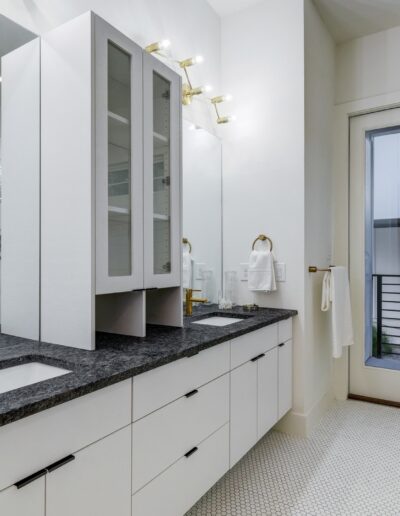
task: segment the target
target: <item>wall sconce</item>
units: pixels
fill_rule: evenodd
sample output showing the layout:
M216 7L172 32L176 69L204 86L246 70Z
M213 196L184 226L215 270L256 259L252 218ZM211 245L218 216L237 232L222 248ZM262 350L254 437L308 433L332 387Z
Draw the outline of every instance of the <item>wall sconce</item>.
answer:
M197 56L195 57L189 58L178 62L179 66L183 69L186 79L187 83L183 84L182 89L182 101L183 105L190 105L193 97L203 93L207 93L211 91L212 87L208 85L193 88L188 72L187 68L192 66L203 62L203 56Z
M224 95L222 95L211 98L210 100L215 109L215 110L217 117L217 123L220 124L225 124L236 119L236 117L231 115L227 116L221 116L221 115L218 108L218 104L231 101L233 99L232 95L228 94Z
M169 39L164 39L164 40L157 42L155 42L145 47L145 51L149 53L156 53L161 52L166 49L170 47L171 43Z

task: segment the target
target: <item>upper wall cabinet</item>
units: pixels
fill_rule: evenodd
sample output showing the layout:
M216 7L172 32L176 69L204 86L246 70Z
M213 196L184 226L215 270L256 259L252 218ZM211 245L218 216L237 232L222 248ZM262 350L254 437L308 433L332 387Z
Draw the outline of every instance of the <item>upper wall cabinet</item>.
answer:
M151 55L145 54L143 63L144 67L144 174L145 210L144 214L145 228L145 288L173 287L180 284L180 237L181 233L180 200L181 169L180 162L181 134L180 119L181 80L179 76L158 60L154 59Z
M142 103L142 49L101 19L95 16L95 97L96 201L96 293L101 294L127 291L144 288L143 273L143 139L142 122L143 116Z
M146 317L145 289L181 287L181 193L180 76L92 12L88 12L43 35L35 45L9 55L2 78L9 106L27 106L24 110L15 110L18 120L7 110L4 139L15 144L7 146L5 160L9 165L5 171L9 212L4 219L11 232L16 203L21 209L21 232L11 234L21 244L11 257L7 255L12 247L4 249L7 271L1 271L16 280L7 283L2 302L11 307L1 323L14 335L21 334L14 322L25 318L25 313L33 313L31 328L24 329L23 336L54 343L90 349L95 347L96 313L108 314L108 320L97 321L100 330L144 336ZM33 103L40 116L33 117L41 159L31 159L29 188L37 203L20 205L18 198L23 168L13 157L14 153L33 155L26 146L36 140L19 137L18 128L23 126L24 111L30 113L29 105ZM35 261L30 269L34 278L30 283L18 281L18 272L26 268L26 260L34 255ZM40 230L35 233L36 247L26 239L25 228L32 226L32 219ZM28 299L31 305L21 313L17 299ZM26 63L37 63L28 77Z

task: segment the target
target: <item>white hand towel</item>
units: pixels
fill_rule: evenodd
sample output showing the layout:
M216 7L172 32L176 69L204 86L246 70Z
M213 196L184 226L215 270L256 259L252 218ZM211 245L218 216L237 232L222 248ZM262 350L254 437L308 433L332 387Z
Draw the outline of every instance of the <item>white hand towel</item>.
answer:
M191 288L192 282L192 258L190 253L189 250L183 249L182 260L182 269L183 273L182 276L182 284L183 288Z
M253 250L250 255L249 259L248 280L248 286L249 290L254 291L270 292L276 290L276 286L274 264L274 257L271 251L264 251Z
M326 273L324 277L321 309L326 312L329 308L330 303L332 307L331 313L332 323L332 356L339 359L342 355L342 347L353 345L354 339L353 334L352 317L350 297L350 291L348 279L347 267L332 267L330 273Z

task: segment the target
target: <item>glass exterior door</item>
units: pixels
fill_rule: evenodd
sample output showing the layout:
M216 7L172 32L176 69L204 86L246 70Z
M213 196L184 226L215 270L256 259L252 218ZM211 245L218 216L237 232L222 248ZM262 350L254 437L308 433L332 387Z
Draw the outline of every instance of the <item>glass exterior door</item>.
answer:
M100 19L96 19L95 37L96 41L96 269L96 294L122 292L143 288L143 214L142 119L142 50L131 41Z
M144 111L146 115L144 121L144 129L145 217L145 288L180 286L180 263L180 215L181 209L180 186L181 171L180 156L180 80L179 76L152 56L144 55Z

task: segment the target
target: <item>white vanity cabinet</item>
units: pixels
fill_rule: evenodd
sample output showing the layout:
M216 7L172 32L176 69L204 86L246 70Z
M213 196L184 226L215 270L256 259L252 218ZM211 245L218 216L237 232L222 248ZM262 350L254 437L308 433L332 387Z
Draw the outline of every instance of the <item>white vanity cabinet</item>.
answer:
M265 433L269 431L286 412L291 408L292 397L291 333L291 318L232 340L231 345L231 355L232 367L237 366L231 371L230 424L230 467L237 463ZM288 338L283 345L279 341L279 337Z
M15 486L11 486L0 492L0 514L6 516L45 516L45 481L44 477L41 477L23 488L19 489Z
M131 436L131 428L128 426L79 451L73 455L74 459L61 467L50 472L46 476L46 516L109 516L113 514L120 516L131 516L130 480L131 468L130 450Z

